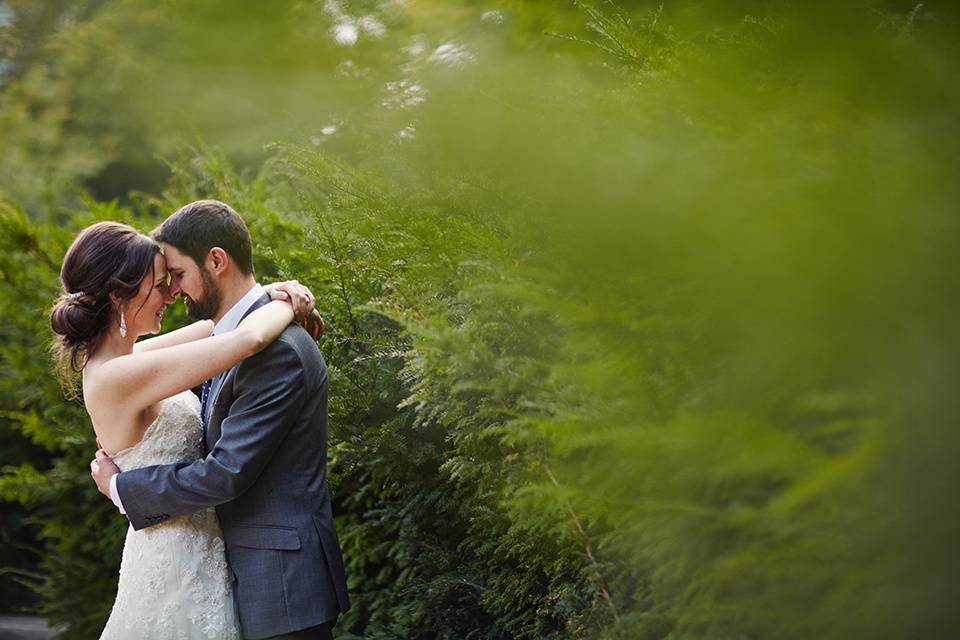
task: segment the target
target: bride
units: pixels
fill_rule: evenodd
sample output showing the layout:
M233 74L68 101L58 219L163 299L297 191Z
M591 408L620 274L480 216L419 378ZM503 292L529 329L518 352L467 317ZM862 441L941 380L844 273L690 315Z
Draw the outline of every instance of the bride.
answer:
M159 332L164 308L175 300L169 291L165 260L156 243L126 224L101 222L82 230L67 252L60 272L64 292L51 310L51 326L59 338L55 348L65 380L81 372L83 399L99 443L122 469L195 460L203 455L199 400L190 390L269 345L295 319L311 323L315 338L318 327L310 292L294 281L265 287L273 301L248 315L235 330L211 337L213 323L205 319L173 332L138 342L138 337ZM117 598L101 638L161 637L166 638L240 638L232 591L232 576L225 559L224 544L213 507L139 531L128 529L122 558Z

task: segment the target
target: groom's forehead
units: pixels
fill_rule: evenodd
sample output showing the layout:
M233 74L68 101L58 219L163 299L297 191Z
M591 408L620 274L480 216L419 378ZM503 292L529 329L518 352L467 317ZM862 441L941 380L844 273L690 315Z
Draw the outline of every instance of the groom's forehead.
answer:
M192 259L188 256L179 251L176 247L167 243L161 243L161 250L165 257L168 269L182 269L186 268L193 263Z

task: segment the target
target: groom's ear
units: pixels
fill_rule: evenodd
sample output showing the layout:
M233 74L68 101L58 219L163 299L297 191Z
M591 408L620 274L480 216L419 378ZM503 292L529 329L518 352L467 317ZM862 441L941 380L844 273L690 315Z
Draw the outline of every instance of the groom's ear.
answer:
M227 254L225 250L219 247L212 247L208 254L208 263L211 269L215 273L223 273L230 262L229 254Z

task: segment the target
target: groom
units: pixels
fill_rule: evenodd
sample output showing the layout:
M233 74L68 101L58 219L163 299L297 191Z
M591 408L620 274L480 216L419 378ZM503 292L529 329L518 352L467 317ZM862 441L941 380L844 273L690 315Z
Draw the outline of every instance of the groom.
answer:
M204 384L201 412L206 457L194 462L149 467L121 472L104 453L98 451L92 474L101 491L109 495L137 530L214 505L223 531L228 562L235 576L234 591L244 638L329 639L338 614L349 608L344 567L333 521L326 479L328 381L325 363L311 336L300 326L291 325L268 347ZM242 219L231 207L219 201L201 200L182 207L153 232L153 238L161 244L171 279L170 294L181 294L192 317L215 321L214 334L232 330L249 313L269 301L253 277L250 235Z

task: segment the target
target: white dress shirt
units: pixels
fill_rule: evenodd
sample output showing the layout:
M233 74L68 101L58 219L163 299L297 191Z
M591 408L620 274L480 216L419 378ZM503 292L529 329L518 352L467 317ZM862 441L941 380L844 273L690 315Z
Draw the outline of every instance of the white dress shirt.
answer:
M223 315L213 328L212 335L218 335L236 329L248 309L264 295L264 288L256 282L253 287ZM111 499L122 514L126 514L116 486L119 473L111 477L109 489Z
M265 294L262 286L256 283L242 298L229 309L215 325L213 329L212 335L217 335L235 329L239 324L248 309Z

